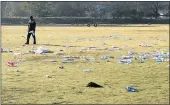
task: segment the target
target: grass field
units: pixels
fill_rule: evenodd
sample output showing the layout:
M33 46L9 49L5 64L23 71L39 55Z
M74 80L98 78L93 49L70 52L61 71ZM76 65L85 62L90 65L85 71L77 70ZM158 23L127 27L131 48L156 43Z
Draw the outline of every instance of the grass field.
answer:
M53 54L39 55L41 54L26 54L22 57L26 60L16 66L18 67L9 67L4 63L11 60L14 61L13 57L13 53L2 53L2 104L52 104L56 103L77 104L169 104L169 70L168 66L169 62L156 62L152 59L148 59L145 63L139 63L135 60L130 64L119 64L118 59L123 55L127 55L128 50L132 50L137 53L144 52L150 52L154 50L168 52L169 50L169 25L128 25L125 27L49 27L45 26L37 27L36 35L37 37L37 43L36 47L42 46L55 52L59 52L64 49L65 55L87 56L97 58L96 61L87 62L83 60L77 61L70 64L61 64L61 58ZM22 46L25 42L25 39L21 36L26 36L27 26L2 26L2 48L13 50L15 52L28 52L33 45L32 39L30 39L30 45ZM80 52L80 49L89 47L90 46L96 46L99 48L110 48L113 46L117 46L121 48L121 50L110 51L104 50L93 51L89 50L89 51ZM105 88L90 88L85 86L92 81L101 85ZM116 57L109 62L100 60L99 56L110 55ZM138 92L127 92L124 88L128 86L132 86L138 89ZM67 45L78 46L68 48L61 46L45 46L44 43L63 45ZM151 44L156 43L158 44L151 47L142 47L138 45L142 43ZM57 63L49 62L44 62L45 59L57 59ZM93 72L83 72L84 69L89 69ZM116 38L105 38L117 34ZM65 66L63 70L58 69L61 65ZM133 40L126 40L127 37L131 37ZM53 78L46 78L47 74ZM165 39L165 41L158 40L160 39ZM140 55L136 54L134 55L138 57ZM19 72L15 72L18 68ZM76 41L77 37L80 39Z

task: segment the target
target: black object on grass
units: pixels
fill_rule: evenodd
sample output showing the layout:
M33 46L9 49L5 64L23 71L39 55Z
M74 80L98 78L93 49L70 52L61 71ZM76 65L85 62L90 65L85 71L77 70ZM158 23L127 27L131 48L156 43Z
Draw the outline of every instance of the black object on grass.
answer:
M64 69L64 66L61 66L58 68L63 69Z
M98 88L102 88L104 87L93 82L89 82L86 87L91 87Z

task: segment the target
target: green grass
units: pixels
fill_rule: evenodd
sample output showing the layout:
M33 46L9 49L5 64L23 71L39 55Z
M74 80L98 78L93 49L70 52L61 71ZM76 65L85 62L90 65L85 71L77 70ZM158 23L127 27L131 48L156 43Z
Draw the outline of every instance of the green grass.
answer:
M133 61L133 63L128 65L124 64L118 64L118 58L123 55L127 55L127 51L132 50L138 53L143 52L149 52L153 50L158 50L169 51L169 25L150 25L150 27L132 27L129 24L129 27L37 27L36 35L37 37L37 43L36 47L42 46L45 43L61 45L67 45L80 46L67 49L61 46L43 46L46 48L58 52L62 48L67 55L90 56L98 59L93 62L77 61L71 64L64 64L65 69L61 70L58 67L62 65L61 61L61 57L58 57L53 54L41 55L27 54L22 57L26 60L16 67L9 67L4 64L6 61L13 60L13 53L2 53L2 104L50 104L54 103L89 104L156 104L169 104L169 73L168 62L157 63L153 59L149 59L146 63L138 63L137 61ZM20 36L26 36L27 26L2 26L2 48L14 50L14 52L26 52L30 50L32 46L32 40L30 40L30 45L21 47L26 41ZM81 53L78 51L82 48L93 46L98 46L101 48L110 48L114 45L123 48L122 50L112 51L92 51ZM75 42L76 38L89 38L108 37L113 35L117 33L118 37L114 39L101 39L89 41L90 40L82 40ZM95 82L105 87L103 88L90 88L84 87L91 81ZM98 58L103 55L111 55L115 57L111 62L102 61ZM135 86L139 91L134 93L126 92L125 87L128 86ZM158 45L151 47L140 47L139 44L144 43L153 44L155 41ZM42 60L55 58L58 62L54 63L50 62L45 62ZM161 37L167 41L162 41L149 38L150 37L157 37L158 39ZM83 72L84 69L91 69L93 72ZM132 37L134 40L126 40L126 37ZM46 78L46 74L52 76L52 78ZM128 46L126 49L121 46ZM101 46L102 43L108 44ZM15 72L18 68L19 72ZM47 37L52 34L52 37ZM108 85L112 86L110 89Z

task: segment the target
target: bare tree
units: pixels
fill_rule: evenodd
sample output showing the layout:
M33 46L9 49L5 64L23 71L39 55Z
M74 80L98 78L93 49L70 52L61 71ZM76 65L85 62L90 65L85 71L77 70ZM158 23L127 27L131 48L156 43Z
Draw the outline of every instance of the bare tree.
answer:
M149 12L148 15L148 16L152 16L156 18L158 18L160 14L159 11L163 9L164 7L164 3L162 2L155 1L157 2L146 2L142 3L143 6L145 10L143 11Z

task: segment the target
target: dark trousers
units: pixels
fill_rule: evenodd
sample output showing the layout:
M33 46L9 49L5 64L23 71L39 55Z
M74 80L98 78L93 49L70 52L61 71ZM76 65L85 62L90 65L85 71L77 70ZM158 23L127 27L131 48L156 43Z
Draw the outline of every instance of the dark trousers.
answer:
M27 42L25 43L29 44L29 41L31 34L34 40L33 44L37 44L36 43L35 31L29 31L27 35Z

